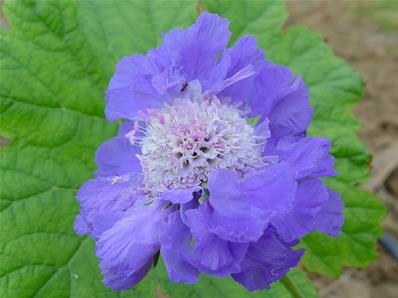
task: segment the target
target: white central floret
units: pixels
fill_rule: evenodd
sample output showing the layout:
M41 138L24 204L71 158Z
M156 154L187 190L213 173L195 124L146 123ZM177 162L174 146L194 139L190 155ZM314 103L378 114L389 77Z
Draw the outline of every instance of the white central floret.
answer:
M261 153L264 143L264 138L255 136L253 127L249 125L239 109L231 105L221 103L216 96L206 98L199 101L188 99L177 100L173 105L166 105L159 111L150 110L146 122L145 135L140 142L142 153L139 157L143 171L145 187L149 192L156 193L176 188L184 188L196 186L202 182L206 182L211 171L215 169L233 169L243 173L250 167L258 167L264 165Z

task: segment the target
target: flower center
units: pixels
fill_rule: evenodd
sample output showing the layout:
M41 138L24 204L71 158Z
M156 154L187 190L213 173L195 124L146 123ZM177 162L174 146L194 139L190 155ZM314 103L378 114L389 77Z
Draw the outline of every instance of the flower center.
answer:
M216 96L204 98L198 101L187 99L176 100L173 105L165 105L160 111L150 110L146 122L145 134L140 142L142 154L138 156L143 170L145 189L150 192L157 193L175 188L185 188L192 187L206 181L208 176L212 170L222 168L233 169L243 174L249 168L258 167L264 164L261 154L265 143L265 138L255 135L254 128L249 125L239 109L231 105L221 103Z

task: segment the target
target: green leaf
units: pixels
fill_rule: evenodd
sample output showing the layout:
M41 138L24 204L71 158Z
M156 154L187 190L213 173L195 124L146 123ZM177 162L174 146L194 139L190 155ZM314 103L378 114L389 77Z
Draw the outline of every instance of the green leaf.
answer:
M259 35L268 34L274 32L279 32L286 18L287 14L285 8L284 0L265 1L235 0L204 0L204 6L205 10L215 13L227 18L231 21L230 27L233 35L229 43L233 44L242 34Z
M260 120L260 117L258 116L254 117L250 117L246 119L246 122L250 125L254 127Z
M116 126L110 124L103 118L104 102L104 92L115 64L122 55L145 51L156 46L160 40L160 32L191 24L196 17L196 3L189 1L162 2L152 1L111 2L107 1L5 1L4 11L10 26L10 31L1 33L0 56L1 69L0 102L1 123L0 134L10 139L13 144L1 149L0 226L0 297L109 297L120 296L102 285L92 240L76 236L72 228L79 207L74 198L76 189L91 176L95 168L93 161L95 151L99 144L115 134Z

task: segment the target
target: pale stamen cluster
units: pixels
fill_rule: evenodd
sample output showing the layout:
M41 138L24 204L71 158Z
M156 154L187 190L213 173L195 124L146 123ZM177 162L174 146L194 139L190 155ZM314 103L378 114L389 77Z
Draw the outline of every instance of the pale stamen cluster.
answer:
M140 126L139 122L135 122L133 130L126 135L132 144L137 143L141 146L142 154L138 155L143 170L145 188L149 192L154 194L176 188L186 188L196 186L206 181L212 170L221 168L233 169L243 174L248 169L265 165L261 154L265 144L265 137L256 136L253 127L249 125L239 109L231 105L221 103L216 96L205 98L200 101L194 101L185 99L177 100L171 105L166 105L159 111L149 110L147 116L141 114L146 126ZM138 133L142 133L142 137L137 137Z

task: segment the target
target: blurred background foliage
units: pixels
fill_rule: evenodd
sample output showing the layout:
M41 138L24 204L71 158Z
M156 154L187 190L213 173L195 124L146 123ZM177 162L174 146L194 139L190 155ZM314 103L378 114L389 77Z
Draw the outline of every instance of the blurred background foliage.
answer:
M393 31L398 29L398 1L393 0L357 1L349 1L345 0L344 5L354 14L368 18L373 21L379 25L381 30L389 31Z

